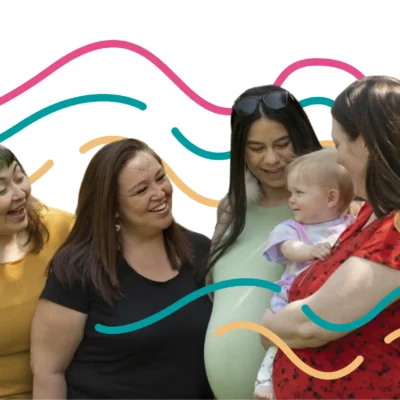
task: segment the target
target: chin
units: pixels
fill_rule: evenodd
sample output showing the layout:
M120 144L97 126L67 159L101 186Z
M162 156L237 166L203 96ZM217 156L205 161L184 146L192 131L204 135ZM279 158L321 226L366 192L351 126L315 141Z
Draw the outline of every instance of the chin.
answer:
M266 181L262 182L265 186L276 189L278 189L286 187L286 180L282 179L283 180L270 181Z
M172 224L173 220L173 219L172 215L169 215L169 216L164 219L165 220L159 221L159 224L157 224L157 228L161 229L159 230L164 230L168 228Z

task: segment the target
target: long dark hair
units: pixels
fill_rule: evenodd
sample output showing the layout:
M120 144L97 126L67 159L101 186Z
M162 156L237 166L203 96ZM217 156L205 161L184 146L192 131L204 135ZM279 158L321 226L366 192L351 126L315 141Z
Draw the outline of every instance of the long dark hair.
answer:
M225 211L229 216L229 221L226 225L231 227L230 232L223 241L222 235L211 251L208 271L236 240L245 227L247 203L245 181L245 146L251 126L256 121L264 117L281 123L287 130L296 155L302 155L322 148L308 117L303 108L293 95L281 87L273 85L265 85L267 86L255 87L247 90L238 97L235 102L249 96L261 96L278 91L286 92L288 97L287 105L283 108L275 109L268 108L261 100L256 111L250 115L244 116L239 115L233 107L231 115L231 142L230 165L230 181Z
M49 265L48 274L53 271L62 284L68 287L78 283L83 287L88 284L111 306L114 300L120 296L117 268L118 247L121 247L115 227L118 204L118 178L123 167L139 152L144 151L150 154L162 165L162 159L142 141L134 139L123 139L103 146L92 158L85 172L80 188L74 226L66 240L55 254ZM166 249L169 260L173 268L179 269L181 264L192 261L192 251L185 229L173 221L171 225L163 231Z
M25 245L29 245L28 251L31 253L39 253L49 238L49 233L47 228L42 219L41 214L42 210L47 207L34 197L30 195L27 200L27 209L28 225L26 229L27 233L27 240ZM0 169L9 168L15 161L21 169L22 173L28 178L25 170L13 152L0 144Z
M354 141L361 135L369 152L369 158L366 173L366 191L368 200L377 218L385 217L390 213L399 210L400 204L400 80L385 76L371 76L356 81L348 86L336 99L331 110L333 118L341 125L349 140Z

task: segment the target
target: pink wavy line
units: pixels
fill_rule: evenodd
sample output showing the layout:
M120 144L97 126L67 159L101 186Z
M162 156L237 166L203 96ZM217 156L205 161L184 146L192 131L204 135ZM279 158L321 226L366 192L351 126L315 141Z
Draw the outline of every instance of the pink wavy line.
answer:
M67 54L21 85L0 97L0 105L5 104L36 85L62 67L77 58L91 52L102 49L109 48L119 48L128 50L136 53L142 56L152 63L158 68L181 90L190 98L200 106L212 112L223 115L231 115L231 108L221 107L211 103L204 99L195 92L181 79L162 61L156 56L145 48L130 42L118 40L106 40L89 44L79 48ZM281 86L284 81L294 72L301 68L312 66L328 66L338 68L350 73L357 78L365 76L354 67L343 62L335 60L318 58L311 58L298 61L288 66L276 79L275 84Z
M344 62L332 59L318 58L309 58L311 59L306 59L295 62L284 69L277 78L274 83L276 85L281 86L288 77L293 73L298 70L302 68L313 66L324 66L336 68L347 72L353 76L358 79L365 77L360 71L351 65Z
M119 40L106 40L92 43L79 48L62 57L58 60L29 80L11 91L0 97L0 106L15 98L31 88L68 63L81 56L94 51L107 48L119 48L129 50L142 56L151 62L158 68L190 98L203 108L215 113L225 115L230 115L232 109L218 106L211 103L201 97L191 89L162 61L152 53L146 49L133 43Z

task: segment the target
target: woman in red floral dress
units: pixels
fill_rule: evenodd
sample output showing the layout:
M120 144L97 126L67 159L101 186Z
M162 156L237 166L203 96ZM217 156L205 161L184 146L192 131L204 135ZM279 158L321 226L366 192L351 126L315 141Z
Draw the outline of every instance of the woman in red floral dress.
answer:
M350 374L332 381L312 377L295 366L280 349L276 356L274 366L274 390L277 399L303 398L336 399L389 399L400 398L400 338L387 344L383 339L390 333L400 328L400 300L395 300L369 322L349 332L338 332L326 330L311 322L302 310L302 305L308 305L314 313L323 319L335 324L347 324L359 319L369 312L387 295L400 285L400 80L388 77L368 77L354 82L338 96L332 108L332 138L338 150L337 162L345 167L352 175L356 194L366 200L354 224L342 234L328 259L317 261L296 279L290 292L288 306L276 314L265 313L261 323L280 337L302 361L312 368L325 372L337 371L347 366L360 354L364 359L363 363ZM272 344L263 337L264 348Z

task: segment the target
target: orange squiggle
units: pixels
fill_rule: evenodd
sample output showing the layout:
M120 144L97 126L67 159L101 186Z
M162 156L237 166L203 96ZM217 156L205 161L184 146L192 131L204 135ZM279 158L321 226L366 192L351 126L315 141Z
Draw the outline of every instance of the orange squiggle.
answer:
M271 331L261 325L250 322L231 322L233 323L228 323L220 327L214 332L215 336L219 337L231 331L242 329L250 330L258 333L266 337L279 347L295 366L310 376L324 380L332 380L341 378L349 374L359 367L364 360L363 356L358 356L347 366L339 370L331 372L326 372L315 369L306 364L294 353L284 341Z
M186 185L166 162L162 160L165 170L167 174L173 183L184 193L189 197L201 204L212 207L218 207L219 201L205 197L196 192ZM80 147L79 151L83 154L87 152L97 146L110 143L118 140L125 139L125 137L119 136L102 136L94 139L86 143Z
M324 140L320 141L321 146L325 148L334 148L335 146L333 141L331 140Z
M388 344L389 344L400 337L400 329L398 329L388 334L384 339L385 343Z
M30 183L32 184L39 180L42 176L48 172L54 165L54 164L53 160L48 160L35 172L29 177Z

